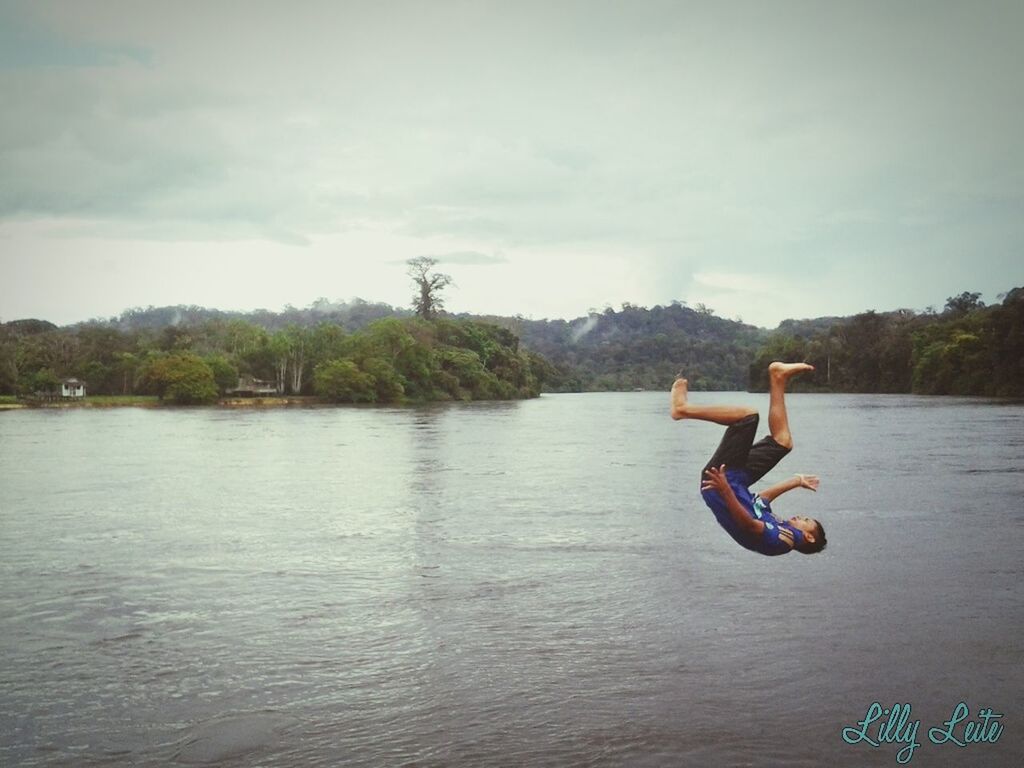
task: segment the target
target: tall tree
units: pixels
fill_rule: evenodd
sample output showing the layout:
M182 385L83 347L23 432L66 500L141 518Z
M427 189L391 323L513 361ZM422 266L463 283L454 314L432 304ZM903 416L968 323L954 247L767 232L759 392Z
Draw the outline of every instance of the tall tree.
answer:
M216 401L218 394L218 390L213 371L201 358L189 353L183 353L152 358L146 365L141 375L142 385L148 390L156 394L162 400L169 400L178 404L201 404Z
M274 364L274 370L276 378L276 387L278 394L284 394L287 383L287 374L291 352L291 342L287 334L283 331L278 331L269 337L268 345Z
M947 298L945 310L957 315L963 315L978 309L984 308L985 304L980 299L981 294L978 292L964 292L957 296Z
M288 355L288 362L291 372L291 388L292 394L301 394L304 373L311 345L311 335L310 331L300 326L292 324L288 326L284 331L289 346Z
M125 395L132 394L134 390L134 378L139 364L139 360L137 356L129 352L124 352L116 354L116 372L121 376L121 394Z
M409 275L414 282L418 290L417 294L413 296L413 305L416 312L419 316L427 320L433 319L443 308L443 301L439 294L441 290L452 283L450 275L432 271L437 264L437 260L427 256L421 256L407 261Z

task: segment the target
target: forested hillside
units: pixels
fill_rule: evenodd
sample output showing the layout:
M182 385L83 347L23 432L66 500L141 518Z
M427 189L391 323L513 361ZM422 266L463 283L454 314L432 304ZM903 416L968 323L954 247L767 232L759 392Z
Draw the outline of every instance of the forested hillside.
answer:
M782 324L752 361L749 373L751 390L767 389L766 365L773 359L802 360L817 366L814 373L793 381L793 390L1007 396L1024 397L1024 288L1014 288L996 305L985 307L977 293L965 293L948 299L943 312L916 313L909 310L885 313L868 312L824 324Z
M557 373L547 381L549 389L556 391L667 389L678 371L685 371L693 390L737 390L746 388L749 362L769 336L766 330L718 317L705 308L693 309L677 302L667 306L656 306L650 309L625 304L619 312L609 308L602 313L571 321L489 318L512 328L521 338L524 346L540 354L555 366Z

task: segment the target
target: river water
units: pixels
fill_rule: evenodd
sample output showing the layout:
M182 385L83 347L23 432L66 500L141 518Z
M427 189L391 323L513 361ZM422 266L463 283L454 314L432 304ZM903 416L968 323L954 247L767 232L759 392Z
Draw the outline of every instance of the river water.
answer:
M1019 765L1024 751L1024 567L1024 405L970 399L792 394L788 399L796 448L765 481L804 471L822 476L820 492L794 491L775 502L776 512L817 516L826 526L830 547L821 555L766 558L739 548L717 525L698 495L698 472L722 433L714 424L670 421L665 393L548 395L534 401L411 408L42 410L0 413L0 765L448 766L595 766L894 765L906 743L846 743L842 729L859 726L872 702L912 705L907 725L920 719L912 765ZM994 743L936 744L928 736L963 700L973 721L988 707L1003 729ZM767 404L765 395L697 392L700 402ZM876 742L884 718L866 731Z

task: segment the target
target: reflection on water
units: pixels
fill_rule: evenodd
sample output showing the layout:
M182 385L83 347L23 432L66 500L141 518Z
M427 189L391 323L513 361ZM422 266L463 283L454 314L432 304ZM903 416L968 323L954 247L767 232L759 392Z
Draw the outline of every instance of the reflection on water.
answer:
M527 402L398 409L356 408L245 412L198 409L15 412L0 415L0 648L4 670L0 701L0 763L7 765L745 765L894 765L896 749L850 747L839 736L873 701L910 703L925 726L940 724L960 699L1005 713L1003 738L956 754L926 743L914 763L1010 765L1021 755L1021 545L1024 407L975 400L853 396L790 396L796 450L766 482L800 470L823 476L820 493L792 492L777 502L782 513L819 515L829 531L830 549L819 557L762 558L736 547L699 501L696 474L722 433L715 425L670 421L661 393L550 396ZM763 395L697 394L707 402L742 401L765 407Z

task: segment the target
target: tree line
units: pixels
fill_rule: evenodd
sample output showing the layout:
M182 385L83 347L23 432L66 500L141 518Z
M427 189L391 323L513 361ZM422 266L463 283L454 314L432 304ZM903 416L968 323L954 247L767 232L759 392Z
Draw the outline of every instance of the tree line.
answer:
M89 394L109 395L149 394L180 404L208 403L230 392L244 375L272 383L277 393L284 395L313 395L337 402L385 403L409 400L470 399L505 399L538 396L544 374L551 369L540 357L519 348L519 340L507 329L471 321L442 318L429 321L417 317L379 319L353 334L330 322L308 327L293 325L272 332L244 320L209 320L195 324L128 331L94 323L65 329L37 320L16 321L0 326L0 393L28 396L53 391L65 377L75 377L87 382Z
M416 287L411 311L360 301L334 303L321 298L305 309L286 307L283 312L228 313L196 307L132 309L115 318L60 328L41 320L24 320L0 325L0 394L29 394L50 389L65 376L86 380L91 394L154 394L176 402L206 402L232 389L243 374L267 381L281 394L314 395L342 402L523 397L539 392L664 389L681 369L696 390L764 390L767 363L776 358L814 363L817 372L793 382L797 390L1022 396L1024 349L1024 288L1015 288L998 304L986 307L975 292L949 298L943 311L866 312L853 316L784 321L774 332L716 316L710 308L677 302L648 309L626 304L569 321L445 314L439 291L451 281L430 271L434 262L412 263L409 273Z
M507 329L478 322L441 317L444 303L440 292L452 282L450 276L434 271L437 261L429 256L408 260L408 274L416 288L413 298L415 317L380 317L379 306L357 301L340 307L318 299L307 312L320 321L312 325L270 322L266 328L234 314L186 307L126 311L121 318L62 329L44 321L28 320L0 325L0 394L47 396L68 376L86 380L91 394L150 394L180 404L203 404L236 391L271 390L279 395L315 395L334 402L389 403L416 400L512 399L539 396L543 379L554 370L540 356L519 349L519 339ZM340 322L324 321L324 314L352 314L369 324L349 334ZM285 316L302 313L287 306ZM266 321L266 313L261 310L255 314Z
M814 364L816 371L793 382L793 389L862 393L909 393L947 395L1024 396L1024 288L1013 288L997 305L985 306L978 293L966 292L948 299L942 312L901 310L887 313L868 312L823 323L819 321L783 323L756 355L749 368L749 389L759 391L767 389L767 364L774 359L799 360Z

